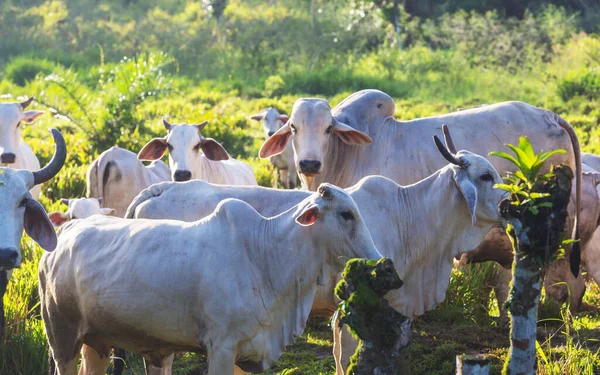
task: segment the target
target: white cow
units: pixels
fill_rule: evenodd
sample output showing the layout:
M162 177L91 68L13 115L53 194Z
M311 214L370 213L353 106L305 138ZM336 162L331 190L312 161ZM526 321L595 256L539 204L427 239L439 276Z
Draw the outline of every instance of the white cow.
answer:
M298 99L294 105L288 122L263 144L259 154L263 158L273 156L284 151L290 139L294 147L295 160L303 187L311 191L322 182L329 182L341 187L351 186L367 175L382 175L402 184L416 183L445 165L429 141L431 134L441 135L442 124L447 124L452 130L454 139L462 146L477 154L486 156L490 151L505 149L504 143L518 144L519 136L527 135L535 150L566 149L567 153L551 157L548 164L567 163L576 173L575 191L577 216L579 216L581 196L581 163L579 143L573 128L557 114L519 102L506 102L443 115L406 121L394 120L395 103L391 97L379 90L363 90L349 96L332 110L327 101L320 99ZM503 158L489 157L498 172L515 171L515 166ZM573 271L578 270L579 254L578 250L571 252ZM355 147L371 143L368 147Z
M383 255L391 258L404 282L404 287L387 295L392 307L410 318L420 315L443 301L449 281L454 256L477 247L491 227L501 221L496 207L504 193L492 186L502 180L486 158L462 150L454 156L444 151L446 158L459 165L448 165L420 182L403 188L389 179L379 176L364 177L356 186L345 189L357 203L376 245ZM265 215L294 204L305 197L309 192L270 189L258 187L225 187L196 182L190 182L183 184L164 183L153 186L140 194L128 208L127 217L165 218L191 220L203 217L222 199L235 198L244 200ZM333 294L335 279L331 279L327 286L320 288L312 310L314 314L330 316L337 307ZM334 337L334 346L337 362L344 362L353 350L348 348L344 350L344 361L340 357L340 337L338 332Z
M192 179L198 179L212 183L232 185L257 185L253 170L248 164L229 157L228 153L216 140L203 137L200 133L207 123L206 121L198 125L176 124L172 125L163 119L163 124L168 132L166 138L156 138L147 143L138 154L139 160L156 160L161 158L167 149L169 150L169 163L174 181L186 181Z
M40 170L40 164L37 158L29 146L22 140L21 135L22 123L30 123L34 122L36 118L44 114L44 111L38 111L32 110L28 111L24 111L34 98L32 96L27 100L20 103L0 103L0 167L8 167L17 169ZM34 185L31 192L34 199L38 199L41 190L39 185Z
M282 153L274 156L269 157L269 160L274 167L278 169L279 173L279 178L281 182L286 189L293 189L296 187L297 175L294 159L294 153L291 143L290 142ZM274 108L269 107L259 113L252 115L250 118L254 120L262 122L265 138L268 139L288 121L289 116L280 113Z
M111 208L116 211L116 215L122 217L125 213L128 205L139 192L155 183L170 180L170 170L164 162L157 160L146 166L138 160L136 154L130 151L114 146L102 153L90 166L87 171L87 196L91 198L103 198L102 204L103 208Z
M183 350L208 353L209 375L233 374L235 364L243 371L257 372L269 367L304 329L318 284L328 280L343 269L345 258L362 257L376 260L381 257L352 198L339 188L324 183L318 191L288 211L267 220L246 203L233 199L225 200L205 219L191 223L167 220L130 220L98 216L66 223L56 251L40 260L39 277L42 317L59 375L77 374L78 352L83 344L95 349L84 358L84 370L101 373L107 368L109 347L116 346L140 353L155 365L160 366L164 358L175 351Z
M48 216L53 224L58 227L70 220L77 219L83 219L95 215L115 215L116 211L111 208L101 208L100 206L104 198L82 198L66 199L64 198L60 201L68 207L66 212L55 211L48 214Z
M4 325L4 314L3 297L13 268L20 267L22 258L20 244L23 230L46 251L53 251L57 242L55 231L47 216L46 212L39 202L33 197L30 191L35 186L47 181L56 175L64 164L66 156L66 149L63 137L56 129L51 129L56 145L55 153L49 164L41 170L34 172L27 170L0 167L0 293L0 336L2 336Z

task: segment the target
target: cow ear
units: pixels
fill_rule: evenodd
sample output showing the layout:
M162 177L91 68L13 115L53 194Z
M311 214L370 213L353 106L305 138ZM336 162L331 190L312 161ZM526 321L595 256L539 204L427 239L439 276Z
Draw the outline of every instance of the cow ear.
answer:
M42 247L45 251L52 251L56 248L57 242L56 234L54 228L41 204L32 198L28 198L25 207L24 228L27 234Z
M472 182L468 179L468 173L465 169L461 168L455 168L453 178L465 200L468 206L471 216L472 224L474 225L476 221L477 196L477 192L476 188Z
M288 122L289 118L289 116L285 114L280 114L279 119L279 120L283 122L284 124Z
M161 158L164 154L167 148L167 143L165 139L161 138L155 138L146 144L138 154L137 158L140 160L147 161L157 160Z
M57 212L52 212L48 214L48 217L52 223L55 227L59 227L60 226L69 220L69 218L67 214L61 212L55 211Z
M372 143L372 139L368 135L353 128L348 125L334 119L333 132L345 143L351 145L363 145Z
M259 156L262 158L267 158L279 154L284 151L292 134L291 129L289 122L277 131L269 138L265 142L262 146L259 152Z
M254 114L250 116L250 119L257 121L261 121L264 117L264 113L261 112L261 113Z
M315 205L314 205L305 209L295 220L297 223L303 226L310 226L314 224L319 213L319 207Z
M31 110L33 111L27 111L23 113L24 118L20 121L22 121L26 123L32 123L37 118L45 113L44 111L35 111Z
M227 152L220 143L215 140L211 138L203 138L201 141L201 147L205 155L209 160L218 161L228 160L229 156Z
M116 214L116 210L111 208L101 208L101 211L103 215L110 216L114 216Z

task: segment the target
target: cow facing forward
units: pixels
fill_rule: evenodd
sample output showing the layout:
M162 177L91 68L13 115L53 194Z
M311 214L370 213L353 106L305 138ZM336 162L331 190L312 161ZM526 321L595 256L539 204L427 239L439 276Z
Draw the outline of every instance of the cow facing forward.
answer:
M207 121L197 125L179 124L170 124L164 119L163 124L168 132L166 138L156 138L147 143L138 154L139 160L159 160L168 148L169 152L169 164L171 169L173 181L187 181L191 179L198 179L212 183L232 185L257 185L253 170L248 164L229 157L227 151L215 139L203 137L199 132L206 126Z
M104 372L109 360L109 348L115 346L139 353L156 366L161 366L164 358L175 351L207 352L210 375L233 374L235 364L244 371L257 372L269 367L303 330L311 308L318 283L325 283L343 269L345 259L357 257L376 259L380 257L356 204L343 190L325 183L313 194L288 211L267 220L246 203L233 199L222 201L208 218L190 223L167 220L130 220L98 216L66 223L56 251L40 260L39 277L42 317L59 375L73 375L77 373L78 354L83 343L92 348L82 362L87 371Z

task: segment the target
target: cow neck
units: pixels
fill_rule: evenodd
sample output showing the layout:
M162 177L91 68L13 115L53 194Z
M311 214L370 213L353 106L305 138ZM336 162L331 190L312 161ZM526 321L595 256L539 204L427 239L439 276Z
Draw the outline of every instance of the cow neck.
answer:
M304 330L315 296L317 285L317 279L322 269L322 264L325 259L320 255L321 248L314 243L315 236L311 233L318 229L319 222L309 227L303 227L296 223L295 219L309 203L304 202L277 216L269 219L265 219L260 223L255 245L251 247L256 251L250 257L256 269L260 270L262 287L259 292L269 320L263 324L265 330L269 331L267 335L269 348L265 351L262 359L263 367L266 368L279 357L287 345L291 344L295 338L301 335Z
M224 164L220 161L213 161L207 158L205 154L201 153L199 156L197 164L194 167L194 171L191 179L196 179L205 181L211 183L221 184L225 184L228 182L222 177L227 175L226 171L224 171Z
M405 283L402 289L390 293L390 300L393 306L402 313L410 317L422 314L443 301L448 284L454 256L464 251L476 247L479 242L471 229L473 228L466 204L453 179L453 170L447 166L416 184L398 188L397 211L396 215L398 224L398 247L394 249L392 259ZM468 239L475 236L475 240Z

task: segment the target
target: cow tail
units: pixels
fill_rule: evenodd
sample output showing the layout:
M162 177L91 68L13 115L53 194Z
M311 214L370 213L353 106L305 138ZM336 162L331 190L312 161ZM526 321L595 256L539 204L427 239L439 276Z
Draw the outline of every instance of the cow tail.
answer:
M576 133L573 127L561 117L557 115L557 119L560 126L568 133L571 140L575 157L576 169L575 173L576 183L576 214L573 231L572 238L576 240L580 239L580 232L579 228L580 222L581 205L582 185L582 166L580 144ZM569 257L570 269L574 277L578 277L581 257L580 241L574 242Z

